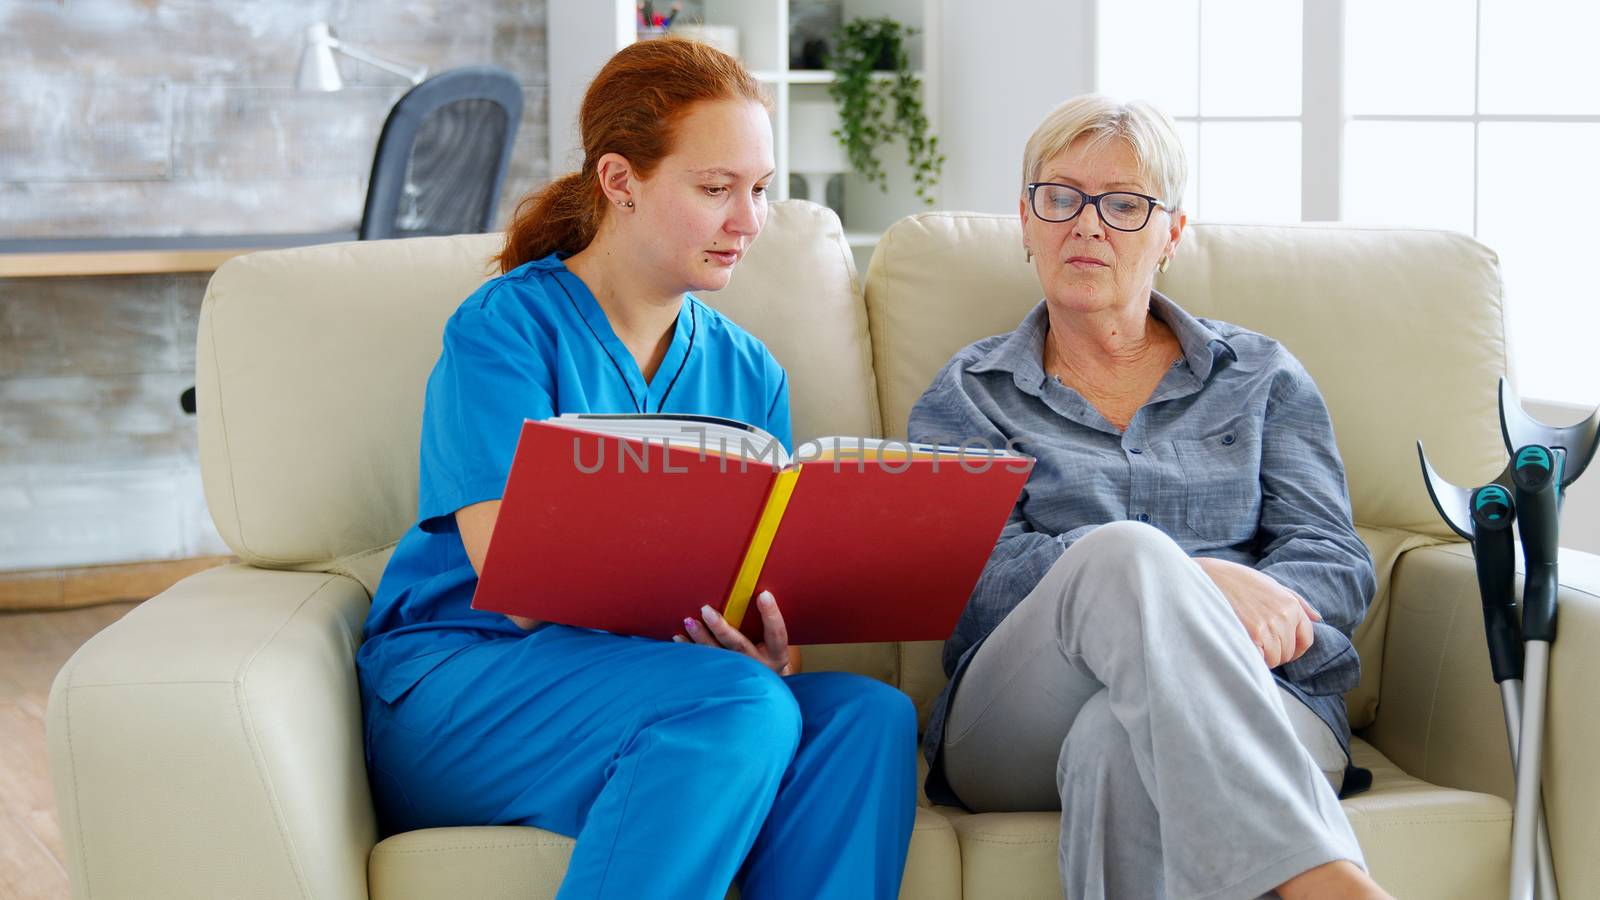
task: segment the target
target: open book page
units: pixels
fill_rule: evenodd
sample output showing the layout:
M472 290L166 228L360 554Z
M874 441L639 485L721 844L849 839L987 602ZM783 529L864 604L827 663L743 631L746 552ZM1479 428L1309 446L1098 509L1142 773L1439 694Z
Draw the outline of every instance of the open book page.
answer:
M703 456L720 456L767 463L780 468L790 464L790 456L777 438L759 427L728 418L692 415L624 414L563 414L552 420L560 426L697 451Z
M849 461L898 461L908 459L931 459L957 461L965 459L1008 459L1023 460L1027 457L1002 447L974 444L963 446L920 444L903 440L837 436L830 436L810 440L800 445L793 456L796 462L845 460Z
M696 451L703 456L718 456L769 464L776 468L788 468L808 462L849 461L900 461L908 459L925 459L957 462L978 459L1001 460L1023 460L1027 458L1004 447L975 444L960 446L920 444L897 439L884 439L849 436L828 436L805 441L791 457L775 437L759 427L735 420L711 416L638 414L563 414L553 421L566 427Z

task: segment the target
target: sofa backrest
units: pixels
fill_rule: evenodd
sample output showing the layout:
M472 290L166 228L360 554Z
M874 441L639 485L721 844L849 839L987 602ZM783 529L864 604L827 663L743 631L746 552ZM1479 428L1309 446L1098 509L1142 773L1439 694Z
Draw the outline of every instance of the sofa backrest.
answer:
M373 589L391 544L415 521L421 408L425 383L439 353L443 323L492 270L488 261L500 250L499 234L338 244L252 254L229 261L213 276L201 310L196 375L202 470L207 501L220 534L242 561L266 567L345 571ZM773 204L767 226L725 290L701 297L762 339L789 372L796 438L830 434L876 434L879 420L865 316L850 251L836 215L821 206L798 201Z
M1486 480L1498 473L1505 460L1496 411L1496 380L1508 370L1505 325L1497 260L1492 251L1463 234L1415 229L1378 229L1331 225L1251 226L1201 224L1188 227L1170 269L1156 286L1188 311L1262 332L1280 341L1306 365L1328 402L1350 483L1355 519L1364 525L1453 538L1432 507L1419 475L1415 444L1421 438L1440 473L1463 483ZM1031 264L1025 261L1017 216L933 212L908 217L886 232L872 259L865 289L886 435L904 435L909 410L943 364L962 346L985 336L1010 331L1043 295Z

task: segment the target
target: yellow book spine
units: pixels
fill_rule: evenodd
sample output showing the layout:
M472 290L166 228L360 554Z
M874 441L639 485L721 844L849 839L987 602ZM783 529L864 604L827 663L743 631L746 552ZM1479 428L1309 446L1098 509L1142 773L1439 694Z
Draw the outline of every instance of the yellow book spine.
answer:
M787 506L796 486L800 472L799 467L778 472L723 611L723 618L735 628L739 628L746 613L756 585Z

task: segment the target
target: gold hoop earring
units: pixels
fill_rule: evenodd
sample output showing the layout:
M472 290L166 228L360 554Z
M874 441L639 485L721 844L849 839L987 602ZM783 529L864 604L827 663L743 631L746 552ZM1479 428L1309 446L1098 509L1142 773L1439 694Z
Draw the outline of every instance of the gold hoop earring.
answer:
M1163 256L1159 262L1157 268L1158 272L1164 273L1168 269L1170 262L1170 257Z
M1032 255L1031 247L1025 246L1025 259L1027 262L1031 262L1033 254Z

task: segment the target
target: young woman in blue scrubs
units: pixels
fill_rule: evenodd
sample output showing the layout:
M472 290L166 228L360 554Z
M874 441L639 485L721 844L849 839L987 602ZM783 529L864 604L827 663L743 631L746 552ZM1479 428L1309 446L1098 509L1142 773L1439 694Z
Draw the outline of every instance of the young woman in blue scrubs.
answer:
M735 59L703 45L673 40L641 42L621 51L598 73L581 106L584 167L524 200L507 235L501 271L466 300L445 326L442 353L427 385L422 429L418 521L400 542L376 592L359 657L371 787L385 833L437 826L527 824L578 838L559 898L720 898L734 881L748 898L890 898L898 893L915 807L915 715L906 695L870 679L842 673L791 674L782 614L770 594L759 598L765 640L754 646L705 607L700 619L686 619L676 644L516 619L469 608L522 421L572 412L709 414L748 421L791 443L786 375L761 343L687 292L719 290L764 224L773 159L769 117L757 84ZM617 522L618 564L626 564L631 525Z

